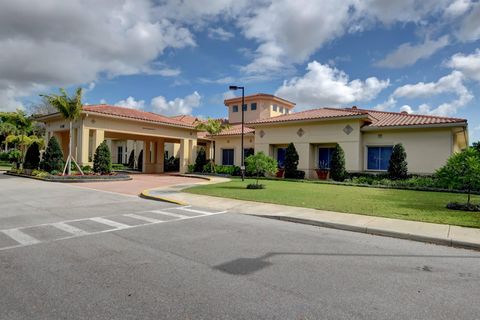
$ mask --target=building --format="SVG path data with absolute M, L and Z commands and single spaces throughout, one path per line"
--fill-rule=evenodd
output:
M 402 142 L 407 153 L 408 168 L 411 173 L 430 174 L 443 165 L 450 155 L 465 148 L 468 144 L 468 125 L 465 119 L 361 109 L 354 106 L 347 108 L 323 108 L 294 112 L 295 103 L 267 94 L 256 94 L 245 97 L 245 105 L 241 107 L 241 98 L 225 99 L 230 127 L 217 135 L 210 136 L 195 129 L 200 119 L 190 116 L 167 117 L 152 113 L 107 105 L 85 106 L 81 118 L 74 126 L 74 155 L 81 164 L 91 164 L 91 157 L 97 145 L 105 139 L 111 148 L 113 162 L 126 162 L 131 152 L 142 162 L 144 172 L 163 172 L 163 160 L 166 155 L 180 158 L 180 171 L 185 172 L 188 164 L 193 164 L 199 146 L 205 148 L 208 157 L 215 155 L 216 164 L 241 166 L 241 114 L 243 109 L 245 119 L 244 134 L 244 155 L 260 151 L 275 158 L 281 167 L 285 159 L 285 149 L 289 143 L 293 142 L 299 154 L 299 170 L 305 171 L 308 178 L 316 178 L 316 168 L 328 168 L 333 147 L 338 143 L 345 151 L 346 169 L 351 172 L 386 172 L 393 145 Z M 53 135 L 59 138 L 65 151 L 68 145 L 68 126 L 58 113 L 40 118 L 46 125 L 48 138 Z M 150 156 L 139 159 L 142 149 Z M 213 140 L 216 144 L 213 152 Z

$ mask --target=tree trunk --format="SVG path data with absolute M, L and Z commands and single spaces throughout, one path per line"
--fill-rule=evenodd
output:
M 72 121 L 70 121 L 69 126 L 69 152 L 67 160 L 67 169 L 68 175 L 71 175 L 71 159 L 72 155 L 71 155 L 73 143 L 72 127 L 73 127 Z
M 213 159 L 211 159 L 211 172 L 214 173 L 215 173 L 215 156 L 216 152 L 215 154 L 216 148 L 215 141 L 213 141 Z

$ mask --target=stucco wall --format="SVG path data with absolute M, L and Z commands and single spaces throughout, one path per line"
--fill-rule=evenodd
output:
M 264 99 L 249 99 L 244 102 L 247 104 L 247 111 L 244 112 L 245 122 L 255 121 L 254 120 L 267 118 L 281 115 L 286 113 L 285 109 L 289 108 L 286 104 L 272 100 Z M 241 123 L 241 102 L 239 103 L 231 103 L 227 105 L 228 113 L 228 118 L 230 123 Z M 277 107 L 277 111 L 273 111 L 272 105 L 276 104 L 279 108 L 281 105 L 284 109 L 284 112 L 282 114 Z M 257 103 L 257 110 L 251 111 L 251 103 Z M 238 112 L 233 112 L 231 108 L 235 105 L 238 106 Z
M 215 162 L 218 166 L 222 164 L 222 149 L 234 149 L 234 165 L 241 166 L 241 138 L 238 136 L 231 136 L 227 137 L 217 137 L 215 140 Z M 254 135 L 244 135 L 244 148 L 246 149 L 255 147 L 254 139 Z M 254 151 L 257 152 L 257 150 Z

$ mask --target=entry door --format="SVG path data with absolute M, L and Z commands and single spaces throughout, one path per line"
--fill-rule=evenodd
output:
M 280 168 L 284 168 L 285 163 L 286 149 L 287 148 L 278 148 L 277 151 L 277 161 L 278 165 Z
M 121 164 L 122 162 L 123 164 L 123 146 L 118 146 L 117 151 L 117 163 Z

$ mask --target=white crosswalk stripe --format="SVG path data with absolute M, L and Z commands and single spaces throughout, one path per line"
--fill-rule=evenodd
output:
M 6 230 L 2 230 L 2 232 L 17 242 L 23 245 L 29 245 L 39 243 L 40 241 L 26 234 L 18 229 L 10 229 Z
M 89 233 L 85 231 L 67 224 L 62 222 L 58 222 L 60 223 L 52 223 L 52 227 L 53 226 L 57 228 L 73 235 L 88 235 Z
M 171 209 L 186 211 L 194 213 L 197 213 L 205 215 L 210 215 L 215 214 L 226 213 L 226 211 L 216 212 L 210 212 L 194 209 L 187 207 L 176 207 Z
M 150 210 L 152 211 L 147 211 L 150 212 L 156 213 L 160 214 L 175 217 L 181 219 L 191 218 L 189 216 L 173 213 L 168 212 L 160 210 Z
M 88 219 L 96 222 L 114 227 L 119 229 L 130 228 L 131 226 L 121 223 L 116 222 L 111 220 L 100 217 L 93 217 L 95 218 L 90 218 Z
M 124 214 L 124 216 L 129 217 L 136 219 L 141 220 L 152 223 L 155 223 L 164 222 L 164 220 L 150 218 L 148 217 L 142 216 L 135 214 Z

